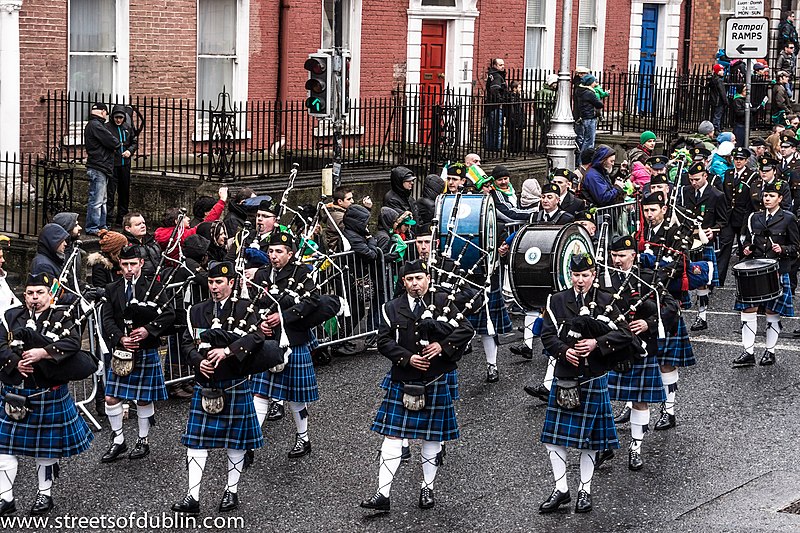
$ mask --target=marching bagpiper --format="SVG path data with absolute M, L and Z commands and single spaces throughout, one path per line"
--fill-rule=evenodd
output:
M 135 446 L 128 456 L 132 460 L 144 458 L 150 453 L 148 436 L 150 428 L 154 423 L 154 401 L 164 400 L 168 397 L 159 353 L 160 337 L 166 334 L 176 318 L 174 311 L 161 284 L 154 279 L 149 279 L 142 275 L 144 260 L 140 245 L 128 245 L 120 251 L 120 267 L 124 277 L 106 286 L 107 303 L 103 306 L 103 332 L 108 345 L 112 352 L 105 388 L 106 412 L 112 431 L 111 442 L 107 451 L 101 458 L 102 463 L 111 463 L 128 450 L 123 431 L 123 406 L 121 400 L 137 401 L 138 437 Z
M 254 407 L 248 375 L 283 361 L 282 351 L 275 341 L 266 341 L 257 329 L 258 315 L 252 302 L 233 296 L 235 273 L 234 265 L 229 262 L 211 263 L 208 275 L 209 299 L 191 307 L 181 345 L 183 353 L 195 369 L 195 384 L 185 433 L 181 436 L 181 443 L 187 448 L 188 491 L 184 499 L 171 506 L 173 511 L 190 514 L 199 514 L 200 485 L 210 448 L 224 448 L 227 456 L 227 484 L 218 508 L 220 512 L 228 512 L 238 508 L 238 483 L 243 470 L 246 451 L 263 446 L 264 441 Z
M 420 508 L 427 509 L 434 506 L 434 482 L 442 457 L 442 442 L 458 438 L 459 434 L 453 403 L 458 397 L 456 364 L 473 335 L 473 329 L 469 322 L 448 299 L 446 291 L 430 292 L 430 277 L 427 263 L 421 259 L 406 264 L 403 273 L 403 281 L 406 292 L 384 305 L 378 335 L 378 346 L 380 353 L 392 361 L 392 367 L 380 385 L 386 392 L 371 429 L 385 436 L 380 451 L 379 489 L 372 497 L 361 502 L 363 508 L 382 511 L 390 511 L 390 492 L 393 479 L 402 458 L 403 439 L 422 439 L 423 480 L 418 503 Z
M 763 366 L 775 364 L 775 351 L 781 328 L 780 317 L 793 317 L 793 300 L 789 273 L 792 265 L 797 258 L 800 247 L 800 236 L 797 220 L 792 213 L 781 208 L 783 197 L 790 193 L 790 186 L 786 182 L 778 180 L 767 184 L 762 191 L 764 210 L 750 215 L 747 220 L 743 244 L 743 254 L 745 260 L 760 258 L 777 259 L 779 263 L 779 270 L 782 293 L 771 301 L 756 305 L 741 302 L 738 297 L 734 308 L 741 312 L 743 352 L 733 361 L 733 367 L 746 367 L 755 365 L 754 349 L 757 326 L 757 314 L 762 308 L 766 315 L 766 349 L 758 364 Z
M 2 383 L 3 408 L 0 412 L 0 517 L 16 511 L 13 487 L 17 472 L 18 456 L 35 457 L 39 489 L 30 515 L 43 515 L 53 508 L 52 486 L 59 473 L 59 460 L 86 451 L 94 435 L 79 415 L 67 385 L 68 381 L 83 379 L 95 371 L 98 364 L 86 353 L 81 351 L 80 333 L 73 320 L 62 311 L 52 307 L 50 289 L 54 280 L 47 274 L 29 275 L 25 288 L 24 307 L 11 308 L 3 314 L 0 326 L 0 379 Z

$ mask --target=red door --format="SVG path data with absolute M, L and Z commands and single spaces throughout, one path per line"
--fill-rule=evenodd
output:
M 443 90 L 445 77 L 446 37 L 446 21 L 431 21 L 425 20 L 422 24 L 420 80 L 420 142 L 428 144 L 430 140 L 432 108 L 440 103 Z

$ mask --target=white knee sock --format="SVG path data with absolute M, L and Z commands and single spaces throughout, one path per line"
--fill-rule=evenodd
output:
M 544 387 L 550 390 L 554 376 L 554 371 L 556 364 L 557 360 L 553 357 L 549 357 L 545 376 L 543 382 Z
M 423 482 L 422 486 L 433 490 L 434 482 L 438 470 L 439 458 L 439 454 L 442 448 L 442 443 L 440 442 L 423 441 L 421 454 L 423 473 Z
M 53 484 L 53 480 L 58 477 L 58 459 L 54 458 L 36 458 L 35 462 L 37 470 L 38 484 L 38 493 L 48 496 L 51 496 L 51 489 Z
M 757 312 L 746 312 L 742 311 L 740 314 L 741 318 L 741 332 L 743 348 L 747 353 L 752 354 L 754 353 L 757 325 Z
M 188 493 L 197 501 L 199 501 L 200 486 L 202 479 L 204 470 L 208 456 L 208 449 L 199 449 L 187 448 L 187 463 L 189 487 Z
M 256 413 L 258 421 L 259 427 L 263 426 L 264 421 L 265 421 L 268 414 L 270 404 L 269 400 L 258 396 L 254 396 L 253 400 Z
M 567 468 L 567 447 L 550 444 L 545 444 L 551 464 L 555 481 L 555 489 L 563 493 L 569 492 L 566 474 Z
M 381 448 L 378 491 L 386 497 L 389 497 L 394 476 L 401 462 L 402 446 L 402 440 L 398 439 L 391 439 L 385 437 Z
M 227 449 L 227 483 L 226 490 L 232 493 L 237 493 L 238 489 L 238 484 L 243 468 L 246 450 L 231 449 Z
M 409 439 L 402 439 L 402 447 L 404 448 L 408 448 L 410 445 Z
M 123 421 L 123 406 L 122 402 L 113 405 L 106 403 L 106 413 L 111 428 L 114 433 L 114 443 L 121 444 L 124 442 L 124 436 L 122 431 Z
M 304 442 L 309 440 L 307 431 L 308 423 L 308 412 L 306 403 L 288 402 L 289 408 L 292 412 L 298 435 Z
M 4 501 L 9 502 L 14 499 L 13 492 L 13 486 L 18 470 L 18 461 L 15 456 L 6 454 L 0 454 L 0 498 Z
M 523 340 L 526 346 L 530 349 L 532 349 L 533 341 L 534 337 L 533 332 L 533 326 L 536 320 L 540 315 L 540 311 L 527 311 L 525 315 L 523 331 Z
M 649 409 L 645 410 L 632 409 L 630 417 L 631 431 L 631 441 L 630 448 L 632 451 L 639 452 L 643 441 L 644 435 L 648 429 L 650 416 L 650 412 Z
M 766 345 L 766 350 L 774 354 L 775 352 L 775 348 L 778 342 L 780 331 L 781 331 L 780 316 L 776 314 L 766 314 L 766 337 L 765 341 Z
M 710 292 L 709 289 L 698 289 L 696 293 L 698 297 L 698 316 L 703 320 L 707 320 L 707 309 L 709 302 L 709 296 Z
M 137 410 L 139 433 L 139 438 L 147 438 L 149 434 L 149 430 L 151 426 L 151 421 L 154 416 L 154 403 L 150 403 L 137 406 Z
M 581 478 L 579 490 L 583 490 L 590 494 L 591 494 L 591 483 L 593 476 L 595 465 L 595 458 L 597 452 L 593 451 L 581 450 L 580 461 L 580 478 Z
M 497 359 L 497 355 L 498 347 L 496 342 L 494 336 L 485 335 L 481 335 L 481 339 L 486 358 L 487 365 L 488 364 L 496 365 Z
M 674 406 L 675 406 L 678 377 L 678 370 L 677 369 L 666 373 L 662 372 L 661 376 L 667 398 L 664 406 L 667 413 L 673 415 L 675 414 Z

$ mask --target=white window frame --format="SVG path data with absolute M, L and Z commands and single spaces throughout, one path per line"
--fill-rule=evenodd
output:
M 533 24 L 529 23 L 530 16 L 529 15 L 533 0 L 527 0 L 526 4 L 525 29 L 525 49 L 524 68 L 539 69 L 543 68 L 544 58 L 547 57 L 547 41 L 548 33 L 547 29 L 548 17 L 548 2 L 545 0 L 540 0 L 542 8 L 542 22 Z M 539 57 L 533 58 L 528 57 L 527 51 L 528 47 L 528 30 L 533 28 L 541 30 L 540 43 L 540 50 Z M 536 65 L 530 65 L 534 61 Z
M 718 42 L 718 49 L 725 48 L 725 40 L 726 24 L 728 19 L 735 16 L 735 0 L 720 0 L 720 28 Z M 725 9 L 724 5 L 726 2 L 730 3 L 729 9 Z M 713 53 L 717 53 L 716 49 Z
M 580 29 L 588 27 L 593 30 L 590 48 L 590 65 L 578 65 L 577 44 L 575 56 L 576 62 L 576 67 L 585 67 L 593 71 L 601 71 L 603 68 L 604 59 L 607 0 L 579 0 L 579 2 L 594 1 L 595 20 L 593 25 L 581 25 L 579 17 L 578 22 L 578 31 L 576 44 L 580 39 Z M 580 3 L 578 12 L 580 14 Z
M 115 51 L 113 55 L 111 94 L 112 98 L 121 102 L 128 97 L 130 76 L 129 75 L 130 58 L 129 5 L 130 0 L 115 0 Z M 65 145 L 83 145 L 83 130 L 87 121 L 87 116 L 80 116 L 77 120 L 71 121 L 68 133 L 62 140 Z M 95 54 L 84 52 L 71 52 L 70 47 L 70 27 L 72 0 L 69 0 L 67 7 L 67 89 L 70 85 L 70 59 L 74 56 Z

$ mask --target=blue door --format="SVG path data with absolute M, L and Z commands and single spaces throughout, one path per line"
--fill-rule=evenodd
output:
M 643 7 L 641 40 L 640 73 L 637 99 L 639 112 L 644 113 L 652 113 L 654 101 L 654 75 L 656 59 L 658 20 L 659 6 L 654 4 L 644 4 Z

